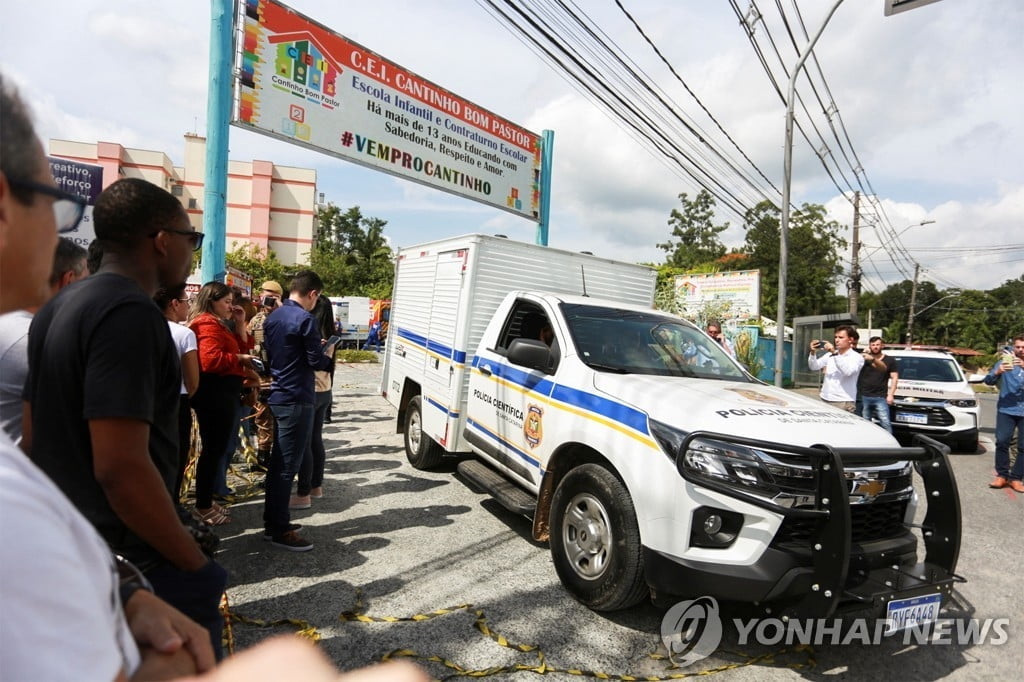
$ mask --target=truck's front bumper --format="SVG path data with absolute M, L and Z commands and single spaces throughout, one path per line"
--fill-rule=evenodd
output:
M 892 449 L 884 452 L 818 446 L 807 448 L 762 443 L 721 434 L 691 433 L 680 449 L 684 453 L 691 439 L 702 437 L 806 455 L 815 467 L 816 492 L 813 509 L 784 507 L 716 481 L 710 481 L 678 467 L 679 473 L 692 483 L 741 499 L 783 516 L 813 520 L 816 528 L 806 545 L 772 543 L 756 562 L 744 566 L 689 560 L 644 548 L 645 573 L 657 603 L 670 603 L 678 598 L 707 595 L 726 600 L 778 605 L 773 613 L 802 618 L 818 618 L 848 611 L 882 614 L 890 601 L 934 593 L 947 597 L 955 583 L 964 580 L 955 575 L 961 531 L 959 498 L 946 447 L 929 438 L 917 436 L 918 447 Z M 927 509 L 921 529 L 927 553 L 925 561 L 917 564 L 917 537 L 907 528 L 897 536 L 860 543 L 852 542 L 850 503 L 844 464 L 856 465 L 858 461 L 912 460 L 924 484 Z

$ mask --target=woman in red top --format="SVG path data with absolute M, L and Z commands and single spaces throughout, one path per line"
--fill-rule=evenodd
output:
M 253 342 L 246 329 L 243 307 L 234 305 L 232 288 L 219 282 L 206 283 L 197 295 L 189 315 L 189 327 L 197 336 L 200 371 L 200 386 L 191 401 L 198 423 L 202 446 L 196 469 L 196 498 L 195 517 L 210 525 L 221 525 L 231 521 L 225 510 L 213 501 L 213 496 L 219 459 L 226 449 L 232 430 L 238 428 L 237 411 L 244 378 L 253 372 L 250 365 Z M 228 326 L 228 320 L 234 320 L 234 331 Z

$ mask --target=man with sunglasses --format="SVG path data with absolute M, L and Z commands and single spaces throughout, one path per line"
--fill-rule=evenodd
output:
M 202 242 L 202 235 L 191 228 L 187 213 L 175 197 L 158 186 L 136 178 L 122 178 L 102 191 L 92 211 L 96 235 L 102 246 L 102 262 L 96 274 L 65 288 L 36 314 L 29 332 L 29 377 L 24 394 L 27 401 L 23 445 L 32 459 L 64 492 L 116 551 L 141 568 L 156 594 L 207 628 L 214 652 L 221 653 L 221 619 L 217 606 L 227 579 L 224 569 L 206 556 L 178 518 L 173 490 L 178 466 L 178 410 L 181 379 L 179 360 L 166 321 L 151 299 L 158 288 L 183 284 L 191 270 L 193 250 Z

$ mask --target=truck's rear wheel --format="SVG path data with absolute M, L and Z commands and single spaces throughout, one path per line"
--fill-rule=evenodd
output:
M 430 437 L 423 432 L 422 423 L 422 401 L 420 396 L 415 396 L 409 402 L 406 409 L 406 416 L 404 434 L 405 449 L 408 461 L 415 469 L 426 470 L 438 465 L 443 457 L 443 450 Z
M 597 611 L 611 611 L 627 608 L 640 602 L 647 593 L 637 519 L 629 492 L 618 478 L 602 466 L 595 464 L 584 464 L 570 471 L 558 485 L 552 501 L 550 545 L 556 571 L 563 584 L 580 602 Z

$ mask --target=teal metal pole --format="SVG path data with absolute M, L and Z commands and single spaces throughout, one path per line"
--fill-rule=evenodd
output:
M 552 168 L 554 130 L 544 130 L 541 143 L 542 147 L 540 189 L 540 219 L 537 227 L 536 244 L 548 246 L 550 209 L 550 199 Z
M 205 236 L 202 254 L 201 274 L 203 282 L 225 281 L 226 215 L 226 204 L 229 128 L 232 104 L 233 0 L 211 0 L 210 50 L 209 73 L 210 84 L 208 92 L 206 157 L 204 185 L 203 228 Z

